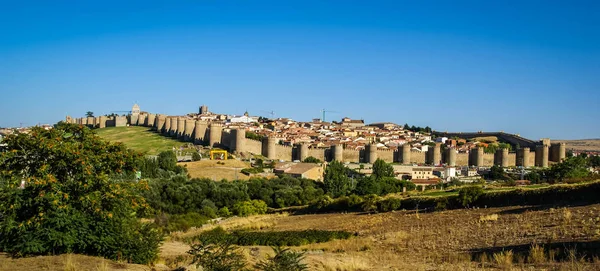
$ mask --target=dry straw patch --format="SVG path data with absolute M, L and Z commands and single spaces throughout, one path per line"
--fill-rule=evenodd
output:
M 491 221 L 497 221 L 498 219 L 498 214 L 491 214 L 489 215 L 484 215 L 480 216 L 479 221 L 481 223 Z
M 78 269 L 73 259 L 73 255 L 71 254 L 67 254 L 65 258 L 64 265 L 64 271 L 74 271 L 78 270 Z
M 497 253 L 493 254 L 494 261 L 499 268 L 509 270 L 512 268 L 513 262 L 513 255 L 514 257 L 512 250 L 507 250 L 509 251 L 504 251 Z
M 310 270 L 338 271 L 356 271 L 371 270 L 373 269 L 371 265 L 369 260 L 364 257 L 355 255 L 328 256 L 322 255 L 306 255 L 307 262 L 311 263 L 311 267 Z
M 261 230 L 271 228 L 276 225 L 276 220 L 290 215 L 287 213 L 279 213 L 277 214 L 258 215 L 245 217 L 233 217 L 210 224 L 206 224 L 199 228 L 193 228 L 185 232 L 175 232 L 171 233 L 171 237 L 175 240 L 183 240 L 187 238 L 195 236 L 205 231 L 213 230 L 218 227 L 221 227 L 226 230 Z

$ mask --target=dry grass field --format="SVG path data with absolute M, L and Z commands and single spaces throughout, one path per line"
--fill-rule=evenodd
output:
M 274 214 L 240 218 L 230 218 L 217 223 L 226 230 L 241 229 L 268 231 L 317 229 L 326 230 L 345 230 L 355 232 L 359 235 L 346 240 L 337 240 L 326 243 L 305 245 L 293 249 L 307 252 L 305 262 L 310 266 L 310 270 L 478 270 L 600 270 L 600 203 L 595 205 L 560 208 L 538 207 L 516 207 L 453 210 L 440 212 L 420 213 L 413 211 L 400 211 L 376 214 L 348 213 L 301 215 Z M 73 255 L 70 264 L 79 268 L 68 269 L 66 255 L 50 257 L 38 257 L 18 259 L 0 258 L 0 270 L 172 270 L 179 266 L 189 266 L 190 257 L 185 253 L 190 247 L 179 240 L 213 228 L 217 225 L 208 225 L 200 229 L 192 229 L 185 233 L 173 233 L 163 244 L 159 261 L 153 266 L 129 265 L 106 261 L 98 258 Z M 256 263 L 273 251 L 267 247 L 243 247 L 244 254 L 249 263 Z
M 207 178 L 218 181 L 223 179 L 232 180 L 238 179 L 241 180 L 246 180 L 250 178 L 246 175 L 241 173 L 241 169 L 250 167 L 250 164 L 246 162 L 235 160 L 201 160 L 203 161 L 187 162 L 178 163 L 178 164 L 187 168 L 189 175 L 193 178 Z
M 600 152 L 600 139 L 585 139 L 581 140 L 553 140 L 551 141 L 557 143 L 562 142 L 566 143 L 566 149 L 568 150 L 583 151 L 591 151 Z

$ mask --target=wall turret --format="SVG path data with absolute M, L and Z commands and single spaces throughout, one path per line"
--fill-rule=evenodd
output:
M 240 127 L 233 130 L 232 131 L 234 135 L 232 138 L 231 148 L 236 154 L 240 154 L 246 150 L 244 149 L 245 143 L 245 129 L 241 127 Z
M 163 132 L 162 130 L 163 135 L 170 135 L 171 127 L 171 117 L 167 116 L 165 116 L 165 122 Z
M 482 147 L 478 147 L 476 148 L 471 150 L 469 154 L 469 166 L 474 166 L 479 167 L 483 166 L 483 162 L 484 150 Z
M 206 131 L 208 128 L 208 124 L 206 121 L 200 120 L 196 120 L 195 124 L 194 139 L 195 144 L 201 145 L 205 140 L 205 137 Z
M 192 119 L 184 119 L 184 123 L 185 129 L 183 135 L 183 140 L 187 142 L 193 142 L 194 140 L 193 135 L 195 128 L 195 121 Z
M 183 140 L 185 135 L 185 127 L 186 119 L 182 117 L 179 117 L 177 120 L 177 133 L 176 137 L 181 140 Z
M 452 147 L 450 147 L 446 149 L 446 153 L 447 161 L 448 166 L 456 166 L 456 162 L 457 154 L 456 149 Z
M 343 162 L 343 153 L 344 149 L 342 144 L 337 144 L 331 147 L 333 147 L 333 160 L 340 161 L 338 162 Z
M 276 150 L 277 138 L 270 136 L 263 139 L 263 155 L 269 159 L 276 159 Z
M 406 143 L 403 145 L 402 146 L 402 161 L 401 159 L 402 164 L 410 164 L 411 156 L 411 148 L 410 144 Z
M 210 147 L 214 147 L 220 144 L 221 144 L 222 129 L 222 125 L 219 123 L 212 123 L 210 124 L 209 137 L 209 145 Z
M 546 138 L 542 139 L 541 139 L 538 145 L 536 145 L 535 154 L 535 166 L 540 167 L 548 167 L 549 155 L 549 153 L 550 139 Z
M 517 151 L 516 165 L 519 166 L 525 167 L 529 167 L 531 166 L 530 161 L 530 148 L 526 147 L 525 148 L 519 149 Z
M 148 114 L 144 123 L 144 125 L 148 127 L 152 127 L 153 129 L 151 130 L 156 130 L 157 128 L 156 118 L 156 114 L 149 113 L 151 114 Z
M 304 161 L 308 156 L 309 158 L 309 148 L 308 144 L 305 143 L 301 143 L 299 146 L 299 159 L 300 161 Z
M 162 134 L 165 128 L 165 126 L 166 116 L 162 115 L 157 115 L 156 118 L 156 130 L 157 132 Z
M 100 115 L 99 120 L 98 128 L 105 128 L 106 126 L 107 117 L 105 116 L 101 116 Z
M 377 146 L 372 144 L 370 144 L 366 146 L 367 154 L 367 159 L 368 163 L 374 163 L 377 159 L 378 158 L 377 151 Z

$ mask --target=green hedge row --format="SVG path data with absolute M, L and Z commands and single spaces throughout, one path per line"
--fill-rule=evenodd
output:
M 186 241 L 191 242 L 198 242 L 215 244 L 228 242 L 232 244 L 243 246 L 299 246 L 314 243 L 318 243 L 327 242 L 336 239 L 347 239 L 354 235 L 353 233 L 342 231 L 304 230 L 306 231 L 273 231 L 265 232 L 243 231 L 238 231 L 228 232 L 219 227 L 213 230 L 205 232 Z
M 527 205 L 566 204 L 589 204 L 600 203 L 600 181 L 576 185 L 557 185 L 549 187 L 536 189 L 517 189 L 509 191 L 488 192 L 478 193 L 474 186 L 461 188 L 458 195 L 453 195 L 441 197 L 424 197 L 390 198 L 382 199 L 373 195 L 361 197 L 355 195 L 333 199 L 323 197 L 315 201 L 302 211 L 310 213 L 337 212 L 350 211 L 348 212 L 368 211 L 385 212 L 402 209 L 409 210 L 413 209 L 440 210 L 454 209 L 468 207 L 497 207 Z

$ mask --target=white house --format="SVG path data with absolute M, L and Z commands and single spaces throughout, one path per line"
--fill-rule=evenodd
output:
M 229 119 L 229 122 L 232 123 L 251 123 L 258 122 L 258 117 L 252 117 L 245 115 L 241 116 L 234 116 Z

